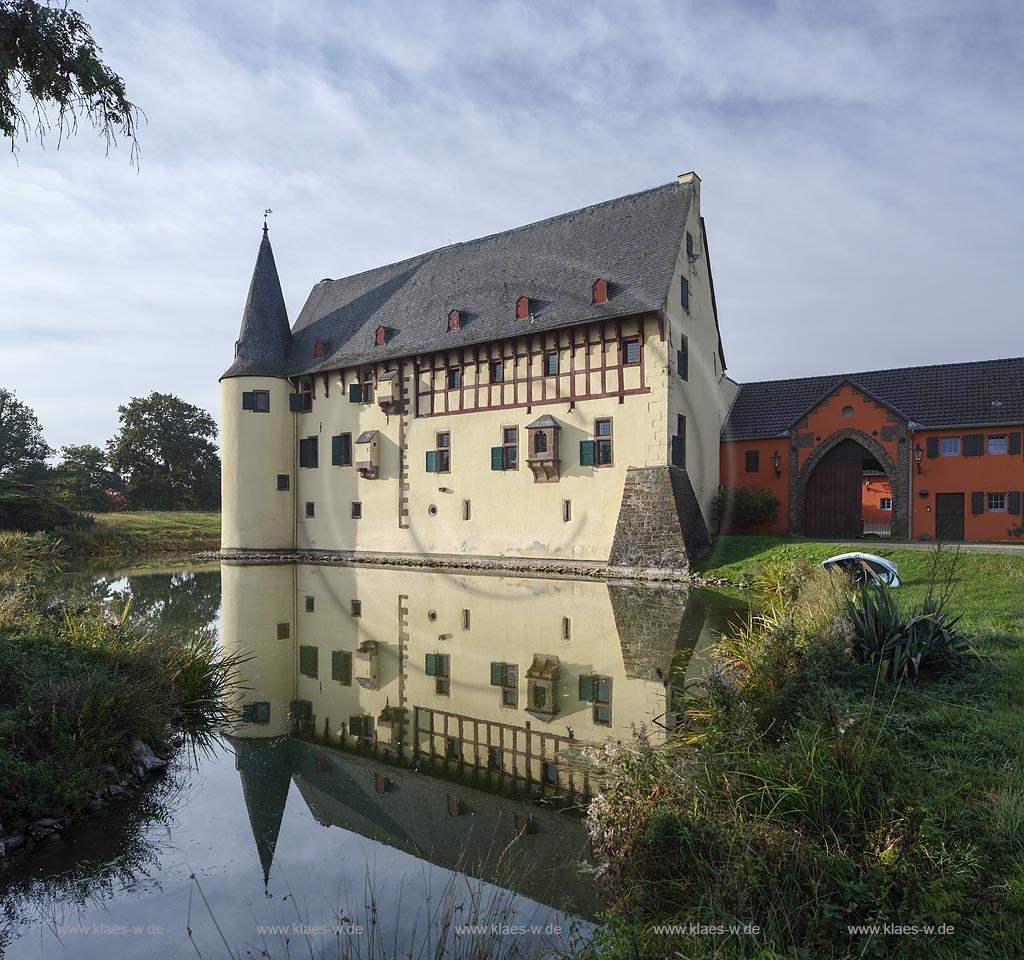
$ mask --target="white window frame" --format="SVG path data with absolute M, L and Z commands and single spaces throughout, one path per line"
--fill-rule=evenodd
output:
M 996 493 L 986 493 L 986 513 L 991 512 L 996 512 L 1005 513 L 1007 509 L 1007 503 L 1006 505 L 1007 495 L 1005 492 L 998 492 Z M 993 503 L 1001 503 L 1001 506 L 993 506 Z
M 991 435 L 986 438 L 986 453 L 990 455 L 1005 455 L 1007 452 L 1007 436 L 1005 435 Z
M 961 453 L 961 437 L 942 437 L 940 440 L 940 456 L 959 456 Z M 949 445 L 950 449 L 947 449 L 947 444 Z
M 880 510 L 886 511 L 890 511 L 893 509 L 892 504 L 892 497 L 880 497 L 879 506 Z

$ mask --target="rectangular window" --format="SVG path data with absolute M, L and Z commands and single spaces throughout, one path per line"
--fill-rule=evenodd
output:
M 277 640 L 285 640 L 290 638 L 290 624 L 286 622 L 277 623 Z
M 447 390 L 458 389 L 462 383 L 462 372 L 460 367 L 452 367 L 447 370 Z
M 635 338 L 623 341 L 624 356 L 623 361 L 625 365 L 632 365 L 639 364 L 640 360 L 640 344 L 639 339 Z
M 286 474 L 277 474 L 277 491 L 290 491 L 290 476 Z
M 960 437 L 943 437 L 941 440 L 941 456 L 959 456 L 961 451 L 961 442 Z
M 305 612 L 314 612 L 315 608 L 315 597 L 311 595 L 307 595 L 305 598 Z
M 458 760 L 461 756 L 461 743 L 458 739 L 448 738 L 446 741 L 446 758 L 452 760 Z
M 315 502 L 305 502 L 305 518 L 315 518 Z
M 745 453 L 745 472 L 750 473 L 755 473 L 759 472 L 759 450 L 747 450 Z
M 688 380 L 688 339 L 685 335 L 681 335 L 680 340 L 680 347 L 677 353 L 677 374 L 684 381 Z
M 463 520 L 468 522 L 471 518 L 471 500 L 463 500 Z
M 672 439 L 671 461 L 674 466 L 680 467 L 685 469 L 686 465 L 686 419 L 685 415 L 677 415 L 677 430 L 675 435 Z
M 425 674 L 435 678 L 435 692 L 440 695 L 450 695 L 450 689 L 449 654 L 425 654 Z
M 1006 435 L 991 435 L 987 437 L 987 454 L 1007 454 L 1007 439 Z
M 343 466 L 351 466 L 353 461 L 352 433 L 343 433 L 332 437 L 332 465 Z
M 572 519 L 572 501 L 568 499 L 564 499 L 562 502 L 562 519 L 564 523 L 569 523 Z
M 252 393 L 253 401 L 252 410 L 255 412 L 270 412 L 270 392 L 266 390 L 254 390 Z
M 563 616 L 562 621 L 562 640 L 567 641 L 571 640 L 572 625 L 570 617 Z
M 438 432 L 435 436 L 436 449 L 435 472 L 440 473 L 446 473 L 450 472 L 450 433 L 446 432 Z
M 353 501 L 351 504 L 351 519 L 362 519 L 362 504 L 358 501 Z
M 490 363 L 490 383 L 502 383 L 504 379 L 503 375 L 504 371 L 503 360 L 492 360 Z
M 879 509 L 885 511 L 892 511 L 892 498 L 885 497 L 881 497 L 879 503 Z
M 544 375 L 549 376 L 558 375 L 559 361 L 558 352 L 551 351 L 544 354 L 543 363 L 544 371 Z
M 611 725 L 612 682 L 610 678 L 594 676 L 593 699 L 593 720 L 595 724 L 604 725 Z
M 1006 493 L 988 493 L 986 497 L 986 512 L 1006 512 Z
M 270 702 L 254 702 L 242 705 L 242 719 L 243 723 L 264 724 L 270 722 Z
M 346 686 L 351 686 L 352 678 L 352 656 L 351 652 L 345 651 L 332 651 L 332 679 Z
M 306 468 L 318 468 L 318 437 L 307 437 L 299 440 L 299 466 Z
M 313 383 L 312 379 L 302 380 L 300 385 L 301 403 L 301 412 L 311 412 L 313 403 Z
M 608 466 L 613 464 L 613 441 L 612 418 L 595 420 L 596 466 Z
M 299 671 L 301 675 L 312 678 L 318 678 L 318 656 L 319 652 L 318 647 L 310 645 L 301 645 L 299 648 Z
M 689 260 L 693 259 L 694 250 L 693 237 L 691 233 L 687 230 L 686 235 L 686 252 Z
M 500 470 L 514 470 L 518 468 L 518 427 L 503 427 L 502 432 L 502 446 L 500 450 Z
M 499 771 L 502 769 L 502 753 L 500 748 L 494 747 L 488 748 L 488 769 Z
M 469 630 L 471 625 L 471 611 L 468 609 L 462 609 L 462 630 Z
M 350 608 L 352 618 L 357 618 L 361 617 L 361 600 L 355 599 L 350 600 Z
M 681 306 L 688 312 L 690 308 L 689 284 L 687 278 L 683 277 L 681 280 Z
M 558 781 L 558 771 L 557 764 L 553 761 L 543 761 L 542 772 L 544 783 L 550 785 L 557 785 Z
M 492 662 L 490 666 L 490 685 L 501 688 L 501 701 L 503 706 L 518 707 L 518 668 L 516 664 L 501 662 Z

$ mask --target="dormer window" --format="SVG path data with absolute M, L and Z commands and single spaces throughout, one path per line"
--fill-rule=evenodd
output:
M 314 344 L 313 354 L 314 358 L 323 358 L 325 353 L 326 341 L 322 339 L 317 339 Z
M 592 304 L 605 304 L 608 300 L 608 285 L 606 280 L 599 278 L 594 283 L 592 287 Z
M 234 346 L 234 356 L 237 358 L 239 354 L 241 340 L 236 340 Z
M 384 326 L 378 326 L 375 335 L 375 346 L 380 347 L 385 345 L 386 334 L 386 330 Z
M 529 318 L 530 314 L 530 298 L 522 295 L 516 302 L 516 320 L 524 320 Z
M 448 331 L 452 332 L 460 330 L 460 322 L 461 316 L 460 311 L 456 309 L 452 309 L 448 315 Z

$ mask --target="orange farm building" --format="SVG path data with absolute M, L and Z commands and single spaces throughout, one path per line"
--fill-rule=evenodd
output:
M 1021 523 L 1024 462 L 1021 437 L 1024 430 L 1024 358 L 1017 358 L 740 384 L 722 431 L 721 474 L 723 485 L 771 490 L 782 504 L 775 523 L 746 532 L 829 538 L 883 537 L 951 541 L 1015 540 L 1009 531 Z M 721 532 L 738 532 L 726 521 Z

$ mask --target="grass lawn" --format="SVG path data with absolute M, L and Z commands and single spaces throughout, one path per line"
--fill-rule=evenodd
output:
M 899 600 L 906 604 L 919 603 L 926 592 L 936 550 L 888 548 L 879 542 L 845 544 L 797 541 L 782 537 L 766 536 L 722 536 L 715 538 L 710 554 L 696 565 L 699 573 L 739 583 L 753 583 L 764 564 L 803 561 L 816 564 L 830 556 L 851 550 L 871 552 L 897 563 L 903 585 L 898 591 Z M 964 615 L 963 628 L 979 634 L 1011 634 L 1024 638 L 1024 553 L 983 554 L 963 552 L 958 559 L 954 588 L 949 608 Z M 948 546 L 943 552 L 947 558 L 954 553 Z
M 71 546 L 75 553 L 93 555 L 120 555 L 189 552 L 220 549 L 220 514 L 215 512 L 157 511 L 124 512 L 97 514 L 93 525 L 76 535 Z

